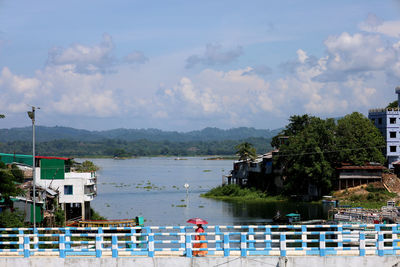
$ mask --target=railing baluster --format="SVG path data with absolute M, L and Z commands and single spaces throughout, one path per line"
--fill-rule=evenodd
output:
M 224 257 L 226 257 L 230 255 L 230 246 L 229 241 L 230 243 L 229 238 L 229 233 L 224 233 Z
M 326 242 L 325 234 L 324 232 L 320 232 L 319 245 L 320 256 L 326 256 L 326 244 L 325 240 Z
M 360 256 L 364 256 L 366 255 L 365 246 L 365 231 L 364 233 L 363 231 L 359 233 L 359 254 Z
M 59 237 L 59 254 L 60 258 L 64 258 L 66 257 L 65 246 L 65 234 L 60 234 Z
M 286 256 L 286 233 L 281 232 L 280 235 L 280 256 Z
M 148 256 L 150 257 L 154 257 L 154 233 L 148 233 Z
M 191 259 L 192 255 L 192 237 L 190 233 L 186 233 L 185 237 L 186 243 L 185 241 L 186 253 L 186 257 L 190 257 Z
M 113 258 L 117 258 L 118 256 L 118 238 L 114 233 L 112 236 L 112 256 Z
M 30 257 L 30 237 L 28 236 L 24 236 L 24 257 L 26 258 Z
M 246 257 L 247 255 L 247 246 L 246 233 L 241 233 L 241 257 Z M 250 242 L 249 246 L 251 244 Z M 250 237 L 249 238 L 250 240 Z

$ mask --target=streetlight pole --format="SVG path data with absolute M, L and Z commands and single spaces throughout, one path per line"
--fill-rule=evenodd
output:
M 35 113 L 36 107 L 32 106 L 32 111 L 29 111 L 27 112 L 29 117 L 32 121 L 32 146 L 33 166 L 32 173 L 33 175 L 33 227 L 36 228 L 36 181 L 35 162 Z

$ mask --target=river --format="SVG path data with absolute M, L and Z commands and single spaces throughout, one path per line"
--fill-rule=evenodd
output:
M 321 205 L 315 204 L 292 202 L 269 203 L 263 202 L 251 202 L 241 203 L 234 201 L 221 201 L 199 197 L 201 193 L 205 193 L 210 189 L 221 184 L 223 174 L 228 174 L 232 167 L 232 160 L 206 160 L 201 157 L 186 157 L 179 160 L 168 157 L 147 157 L 121 160 L 107 159 L 89 159 L 102 168 L 97 172 L 98 178 L 98 195 L 91 203 L 92 207 L 102 215 L 110 219 L 125 219 L 143 216 L 147 225 L 186 225 L 186 220 L 193 217 L 200 217 L 206 219 L 210 224 L 215 225 L 262 224 L 271 223 L 271 219 L 279 209 L 282 214 L 298 211 L 304 220 L 321 218 L 323 214 Z M 184 188 L 184 183 L 189 185 L 188 191 Z M 86 159 L 76 159 L 80 162 Z

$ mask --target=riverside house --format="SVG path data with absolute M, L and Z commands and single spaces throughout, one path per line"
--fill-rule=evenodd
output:
M 56 157 L 36 156 L 34 164 L 35 168 L 36 184 L 42 188 L 46 189 L 50 188 L 59 192 L 59 204 L 64 211 L 66 220 L 81 220 L 90 219 L 90 202 L 94 199 L 97 194 L 97 178 L 95 172 L 76 172 L 71 166 L 72 158 L 60 157 Z M 8 154 L 0 153 L 0 160 L 6 164 L 21 163 L 32 168 L 33 164 L 32 155 Z M 26 180 L 32 180 L 32 173 L 30 170 L 31 176 Z

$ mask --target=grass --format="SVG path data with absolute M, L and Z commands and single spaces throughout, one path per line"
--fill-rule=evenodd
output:
M 241 188 L 239 185 L 233 184 L 230 185 L 220 186 L 212 189 L 206 193 L 201 195 L 202 197 L 223 200 L 228 200 L 251 201 L 270 201 L 268 202 L 288 200 L 284 197 L 280 196 L 269 196 L 265 193 L 259 190 L 252 188 Z

